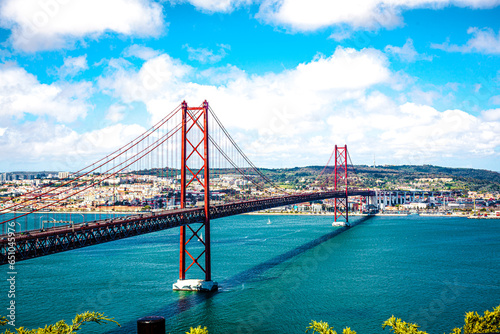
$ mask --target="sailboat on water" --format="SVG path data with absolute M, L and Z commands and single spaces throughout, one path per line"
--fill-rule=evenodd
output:
M 271 224 L 270 218 L 268 218 L 268 220 L 267 224 Z

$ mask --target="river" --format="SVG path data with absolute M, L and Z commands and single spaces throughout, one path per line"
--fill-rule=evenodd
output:
M 16 263 L 16 324 L 31 328 L 62 320 L 69 321 L 77 313 L 93 309 L 115 318 L 122 326 L 86 324 L 81 333 L 136 333 L 136 319 L 149 315 L 160 315 L 166 318 L 167 333 L 184 333 L 191 326 L 207 326 L 210 333 L 303 333 L 311 320 L 328 321 L 339 333 L 346 325 L 359 333 L 389 333 L 388 329 L 382 330 L 381 324 L 392 315 L 420 324 L 428 333 L 445 333 L 462 324 L 465 312 L 490 310 L 500 304 L 500 221 L 445 217 L 372 217 L 341 233 L 335 232 L 340 228 L 331 226 L 332 216 L 290 216 L 242 215 L 212 221 L 212 277 L 221 285 L 220 292 L 209 294 L 171 291 L 178 276 L 178 229 L 167 230 Z M 0 295 L 0 305 L 6 314 L 9 303 L 8 266 L 2 266 L 3 276 Z M 202 278 L 201 272 L 192 271 L 191 278 Z M 352 221 L 359 221 L 359 217 L 351 217 Z

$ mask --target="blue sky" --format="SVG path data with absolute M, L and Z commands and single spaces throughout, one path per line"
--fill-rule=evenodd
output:
M 347 144 L 354 164 L 372 164 L 375 156 L 377 164 L 427 164 L 500 170 L 500 0 L 359 0 L 347 2 L 324 0 L 305 1 L 291 0 L 156 1 L 146 0 L 1 0 L 0 8 L 0 171 L 27 170 L 76 170 L 139 134 L 185 99 L 194 106 L 206 99 L 249 157 L 260 167 L 288 167 L 325 164 L 335 144 Z

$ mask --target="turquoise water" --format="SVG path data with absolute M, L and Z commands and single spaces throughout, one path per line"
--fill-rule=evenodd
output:
M 471 310 L 484 311 L 500 304 L 500 221 L 442 217 L 373 217 L 342 233 L 335 233 L 339 228 L 331 227 L 332 216 L 261 216 L 243 215 L 212 221 L 213 278 L 221 284 L 219 293 L 207 294 L 171 291 L 171 287 L 178 277 L 178 229 L 163 231 L 22 262 L 16 264 L 16 324 L 34 328 L 63 319 L 70 320 L 77 313 L 89 310 L 99 311 L 115 318 L 123 326 L 119 329 L 114 325 L 85 325 L 83 333 L 136 333 L 136 319 L 149 315 L 163 315 L 166 319 L 167 333 L 183 333 L 191 326 L 204 325 L 213 333 L 303 333 L 311 319 L 327 321 L 338 330 L 348 326 L 360 333 L 384 333 L 380 324 L 393 314 L 406 320 L 419 323 L 429 333 L 443 333 L 462 323 L 464 313 Z M 0 305 L 3 310 L 8 306 L 7 267 L 2 266 L 3 277 L 0 292 Z

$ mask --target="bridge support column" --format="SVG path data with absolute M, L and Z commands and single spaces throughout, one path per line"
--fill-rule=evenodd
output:
M 335 155 L 334 182 L 335 190 L 338 191 L 343 185 L 345 188 L 345 196 L 340 198 L 334 198 L 334 221 L 333 226 L 338 226 L 340 225 L 349 226 L 348 217 L 348 189 L 347 166 L 347 144 L 343 147 L 338 147 L 336 144 L 335 149 Z M 345 219 L 344 223 L 337 220 L 342 217 Z
M 181 174 L 181 208 L 186 208 L 186 195 L 188 186 L 194 183 L 202 186 L 204 190 L 204 211 L 205 217 L 200 227 L 187 224 L 180 226 L 180 256 L 179 279 L 173 286 L 173 290 L 204 291 L 213 291 L 218 289 L 218 283 L 211 280 L 210 222 L 209 160 L 208 109 L 208 101 L 203 102 L 203 107 L 192 108 L 188 108 L 186 101 L 182 102 L 182 121 Z M 200 268 L 206 279 L 186 279 L 186 272 L 194 266 Z M 200 243 L 203 250 L 198 256 L 187 249 L 188 244 L 194 240 L 200 242 L 192 249 L 195 250 Z M 195 131 L 202 131 L 201 141 L 199 134 L 189 134 Z M 186 258 L 192 259 L 190 265 L 186 267 Z M 187 239 L 187 232 L 190 232 L 191 236 Z M 201 166 L 197 160 L 202 159 Z M 203 170 L 203 177 L 200 175 Z M 204 232 L 204 239 L 201 233 Z M 189 144 L 189 154 L 187 152 Z

